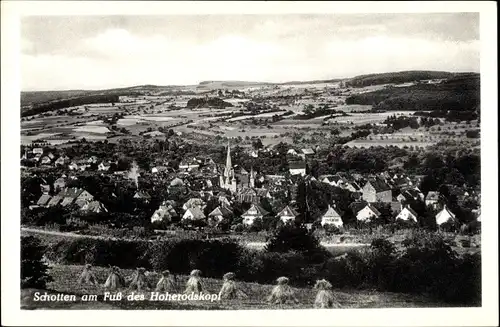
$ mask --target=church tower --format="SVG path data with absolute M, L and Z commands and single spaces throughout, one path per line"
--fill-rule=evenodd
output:
M 253 169 L 253 167 L 251 167 L 251 169 L 249 179 L 249 183 L 251 188 L 254 188 L 255 186 L 255 173 Z
M 236 192 L 236 178 L 232 165 L 230 149 L 230 146 L 228 142 L 226 164 L 224 168 L 223 174 L 220 178 L 221 189 L 222 188 L 229 190 L 233 192 Z

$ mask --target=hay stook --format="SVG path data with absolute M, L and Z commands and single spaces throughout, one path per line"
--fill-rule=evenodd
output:
M 202 284 L 201 281 L 201 271 L 196 269 L 191 272 L 190 277 L 186 284 L 185 294 L 198 293 L 202 292 L 203 290 Z
M 317 281 L 314 287 L 318 292 L 316 296 L 314 304 L 314 308 L 322 309 L 325 308 L 341 308 L 340 304 L 336 301 L 334 295 L 332 291 L 332 287 L 331 283 L 324 279 Z
M 125 281 L 120 272 L 119 268 L 115 266 L 114 265 L 111 269 L 107 279 L 104 285 L 104 287 L 110 290 L 115 290 L 121 287 L 125 287 Z
M 78 283 L 81 284 L 94 285 L 98 285 L 98 282 L 96 276 L 93 271 L 92 269 L 92 265 L 88 264 L 86 264 L 83 270 L 78 279 Z
M 288 284 L 290 280 L 286 277 L 279 277 L 277 280 L 277 284 L 272 290 L 271 294 L 268 298 L 267 301 L 272 304 L 285 304 L 289 302 L 299 303 L 298 299 L 295 296 L 295 292 L 292 287 Z
M 145 274 L 145 268 L 140 267 L 142 268 L 137 268 L 137 269 L 134 273 L 129 279 L 130 281 L 129 285 L 129 289 L 133 289 L 139 291 L 140 291 L 152 288 Z
M 176 282 L 174 276 L 170 274 L 171 273 L 167 270 L 166 270 L 161 273 L 161 277 L 156 286 L 156 291 L 163 291 L 167 292 L 174 291 L 176 288 Z
M 223 276 L 223 284 L 219 293 L 219 297 L 222 299 L 243 299 L 248 297 L 238 286 L 235 280 L 234 281 L 235 275 L 235 274 L 231 272 L 227 273 Z

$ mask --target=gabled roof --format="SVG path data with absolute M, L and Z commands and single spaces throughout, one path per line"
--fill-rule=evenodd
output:
M 190 212 L 194 220 L 195 219 L 204 219 L 205 217 L 204 213 L 203 212 L 198 206 L 194 206 L 187 209 L 185 214 L 186 216 L 187 212 Z
M 369 208 L 375 215 L 380 216 L 381 214 L 375 207 L 370 204 L 368 204 L 362 209 L 360 210 L 362 210 L 366 208 Z
M 418 217 L 418 215 L 409 205 L 407 207 L 406 205 L 403 209 L 404 211 L 405 209 L 409 211 L 413 216 Z
M 340 217 L 340 215 L 333 207 L 329 205 L 327 211 L 321 216 L 324 217 Z
M 315 153 L 313 149 L 309 148 L 308 148 L 301 149 L 302 153 L 305 154 L 313 154 Z
M 47 205 L 50 207 L 58 205 L 63 199 L 63 197 L 59 195 L 54 195 L 56 196 L 53 196 L 50 200 Z
M 101 202 L 97 201 L 91 201 L 83 206 L 82 209 L 83 210 L 85 211 L 98 213 L 101 212 L 105 212 L 109 211 L 107 209 Z
M 257 188 L 255 189 L 257 196 L 263 197 L 265 196 L 269 193 L 268 189 L 264 188 Z
M 296 217 L 298 214 L 295 210 L 288 205 L 282 209 L 277 215 L 278 217 L 285 216 L 291 216 Z
M 51 196 L 47 194 L 43 194 L 39 199 L 37 202 L 37 205 L 43 206 L 48 204 L 52 197 Z
M 138 198 L 147 199 L 151 198 L 151 197 L 147 192 L 143 191 L 137 191 L 134 196 L 134 198 Z
M 369 179 L 369 180 L 366 182 L 371 184 L 377 193 L 386 191 L 391 190 L 391 189 L 387 183 L 379 178 L 378 178 Z
M 256 204 L 252 204 L 251 207 L 242 215 L 254 215 L 253 211 L 255 211 L 257 215 L 261 215 L 264 216 L 268 214 L 268 212 L 258 205 Z
M 210 217 L 213 216 L 221 216 L 226 217 L 232 214 L 232 211 L 228 208 L 225 206 L 219 206 L 207 215 Z
M 72 187 L 73 188 L 68 188 L 64 190 L 61 191 L 58 195 L 59 195 L 65 198 L 77 198 L 84 190 L 80 188 Z
M 443 208 L 436 216 L 441 214 L 442 213 L 447 213 L 453 218 L 455 218 L 455 214 L 449 210 L 447 206 L 445 205 Z

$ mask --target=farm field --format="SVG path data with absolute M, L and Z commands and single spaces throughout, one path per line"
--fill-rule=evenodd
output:
M 105 290 L 102 286 L 106 280 L 109 268 L 93 267 L 99 286 L 90 286 L 78 285 L 77 280 L 84 266 L 72 265 L 52 265 L 49 274 L 55 279 L 47 285 L 49 294 L 61 293 L 77 295 L 77 302 L 33 302 L 33 294 L 38 291 L 43 295 L 44 290 L 28 289 L 22 290 L 21 297 L 21 303 L 22 309 L 71 309 L 76 310 L 101 308 L 110 309 L 174 310 L 224 310 L 247 309 L 312 309 L 316 293 L 312 288 L 296 288 L 296 296 L 299 303 L 281 305 L 267 304 L 266 300 L 274 285 L 238 282 L 239 287 L 247 295 L 246 299 L 237 300 L 205 301 L 148 301 L 151 290 L 135 294 L 144 294 L 146 301 L 102 301 Z M 397 293 L 369 291 L 334 289 L 335 298 L 342 308 L 400 308 L 423 307 L 442 307 L 447 305 L 431 300 L 423 295 L 410 295 Z M 222 279 L 202 278 L 202 284 L 205 292 L 212 294 L 218 294 L 222 285 Z M 94 302 L 85 303 L 78 300 L 83 294 L 98 294 L 98 305 Z M 178 275 L 176 285 L 178 292 L 182 294 L 188 276 Z M 153 286 L 159 279 L 158 273 L 152 272 L 147 275 L 148 280 Z M 134 271 L 125 269 L 121 271 L 124 276 L 132 275 Z M 123 293 L 123 298 L 130 294 L 130 290 L 124 288 L 119 290 Z

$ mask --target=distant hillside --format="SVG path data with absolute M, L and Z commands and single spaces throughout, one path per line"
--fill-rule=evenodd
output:
M 371 92 L 352 95 L 346 99 L 346 104 L 352 104 L 373 105 L 374 109 L 385 110 L 431 111 L 436 110 L 463 111 L 469 111 L 478 110 L 480 106 L 480 79 L 479 74 L 459 74 L 446 80 L 439 84 L 418 83 L 414 85 L 406 87 L 387 87 L 383 89 Z
M 21 111 L 21 116 L 24 117 L 42 113 L 70 107 L 90 104 L 97 103 L 115 103 L 119 101 L 119 96 L 112 94 L 93 94 L 89 95 L 86 95 L 59 100 L 51 101 L 40 104 L 36 104 L 29 108 L 25 108 L 25 109 Z
M 345 80 L 346 86 L 355 87 L 361 87 L 373 85 L 387 84 L 396 83 L 394 84 L 412 82 L 421 80 L 438 79 L 443 79 L 452 77 L 455 74 L 453 73 L 441 71 L 400 71 L 402 72 L 397 72 L 374 74 L 361 75 Z

